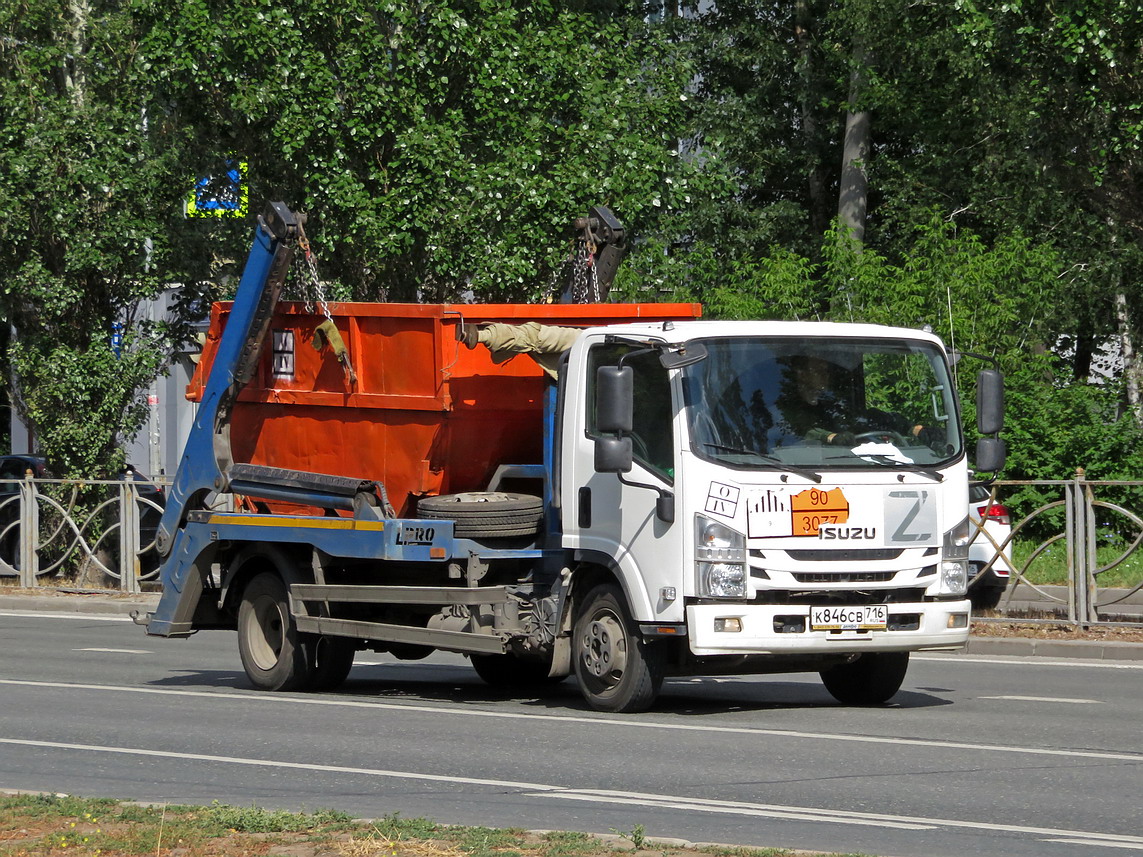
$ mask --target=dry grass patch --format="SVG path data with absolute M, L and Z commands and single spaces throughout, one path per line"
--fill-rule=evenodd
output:
M 58 795 L 0 795 L 0 857 L 619 857 L 765 857 L 791 857 L 809 853 L 775 849 L 686 848 L 647 837 L 639 824 L 630 832 L 601 837 L 583 833 L 437 825 L 428 819 L 405 819 L 393 815 L 369 823 L 332 810 L 309 813 L 293 813 L 216 805 L 202 807 L 145 805 Z

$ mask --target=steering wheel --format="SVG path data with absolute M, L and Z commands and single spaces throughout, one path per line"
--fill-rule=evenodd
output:
M 902 447 L 911 445 L 905 437 L 897 432 L 890 430 L 877 430 L 864 432 L 856 435 L 856 440 L 859 444 L 864 442 L 883 443 L 890 443 L 898 447 Z

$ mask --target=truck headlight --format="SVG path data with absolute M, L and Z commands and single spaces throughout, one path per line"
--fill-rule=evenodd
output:
M 967 517 L 944 535 L 940 572 L 936 584 L 930 591 L 931 595 L 964 596 L 967 590 L 968 574 L 968 557 L 971 534 L 969 519 Z
M 718 522 L 701 515 L 695 515 L 697 591 L 700 597 L 727 598 L 745 598 L 747 593 L 746 552 L 745 536 Z
M 967 564 L 963 561 L 945 561 L 941 563 L 940 589 L 941 594 L 962 595 L 967 591 Z

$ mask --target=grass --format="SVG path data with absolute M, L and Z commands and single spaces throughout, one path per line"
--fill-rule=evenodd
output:
M 573 832 L 544 832 L 478 827 L 444 826 L 427 819 L 390 815 L 374 821 L 353 820 L 349 815 L 330 809 L 305 814 L 265 810 L 257 807 L 148 805 L 59 795 L 21 794 L 0 797 L 0 857 L 268 857 L 536 857 L 601 857 L 634 851 L 647 857 L 794 857 L 795 852 L 781 849 L 687 848 L 655 841 L 638 823 L 629 831 L 608 838 Z
M 1123 587 L 1132 588 L 1143 581 L 1143 550 L 1137 550 L 1123 558 L 1127 545 L 1110 541 L 1096 548 L 1096 560 L 1098 567 L 1110 566 L 1122 558 L 1122 562 L 1098 574 L 1097 583 L 1102 588 Z M 1064 541 L 1060 540 L 1050 545 L 1036 556 L 1026 573 L 1027 578 L 1031 583 L 1047 585 L 1066 585 L 1068 581 L 1068 567 L 1067 548 Z M 1040 542 L 1017 537 L 1010 548 L 1014 568 L 1021 569 L 1040 546 Z

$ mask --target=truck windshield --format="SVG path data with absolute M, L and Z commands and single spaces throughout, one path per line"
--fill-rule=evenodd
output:
M 692 451 L 698 456 L 736 468 L 755 469 L 800 467 L 810 469 L 901 466 L 933 467 L 961 455 L 962 445 L 956 401 L 943 353 L 929 342 L 891 339 L 867 340 L 727 337 L 703 340 L 708 358 L 683 369 L 684 394 Z

